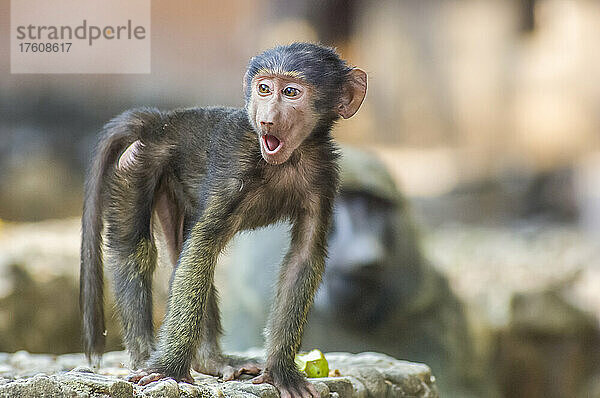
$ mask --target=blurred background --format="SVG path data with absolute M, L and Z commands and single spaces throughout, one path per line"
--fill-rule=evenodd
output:
M 71 352 L 81 351 L 77 301 L 79 233 L 83 178 L 97 133 L 106 121 L 129 107 L 148 105 L 163 108 L 214 105 L 243 106 L 241 83 L 248 58 L 269 47 L 294 41 L 316 41 L 336 47 L 341 56 L 370 74 L 367 99 L 356 116 L 337 125 L 334 136 L 344 145 L 344 184 L 338 201 L 327 277 L 317 299 L 304 347 L 350 351 L 374 350 L 431 365 L 444 396 L 519 397 L 600 397 L 600 64 L 600 2 L 589 0 L 400 0 L 152 1 L 152 73 L 145 75 L 10 75 L 10 2 L 0 0 L 0 351 Z M 260 334 L 270 296 L 270 276 L 281 257 L 260 249 L 265 236 L 280 237 L 285 252 L 286 225 L 237 238 L 223 259 L 218 276 L 223 299 L 226 349 L 237 350 L 261 344 Z M 158 276 L 157 320 L 161 318 L 170 265 L 164 260 Z M 119 330 L 112 319 L 109 330 L 110 349 L 120 348 Z

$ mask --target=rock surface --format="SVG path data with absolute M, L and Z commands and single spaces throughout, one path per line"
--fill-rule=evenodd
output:
M 192 372 L 197 384 L 177 383 L 171 379 L 154 382 L 142 387 L 128 382 L 123 379 L 129 372 L 125 365 L 128 356 L 123 352 L 111 352 L 104 355 L 103 366 L 95 372 L 86 365 L 86 360 L 82 354 L 71 354 L 56 356 L 41 354 L 31 354 L 21 351 L 14 354 L 0 353 L 0 397 L 113 397 L 117 398 L 140 397 L 254 397 L 275 398 L 279 396 L 275 388 L 269 385 L 255 385 L 247 381 L 220 382 L 217 378 Z M 426 365 L 397 360 L 386 355 L 374 353 L 349 354 L 344 353 L 325 354 L 331 368 L 339 370 L 341 376 L 311 379 L 322 397 L 342 398 L 349 397 L 413 397 L 434 398 L 439 397 L 434 377 Z

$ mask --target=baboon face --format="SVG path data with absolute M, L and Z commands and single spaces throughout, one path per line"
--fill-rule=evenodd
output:
M 276 165 L 285 162 L 293 152 L 310 134 L 316 125 L 318 118 L 313 108 L 313 97 L 314 89 L 301 79 L 273 74 L 262 74 L 256 76 L 252 81 L 252 89 L 249 109 L 249 116 L 254 128 L 257 132 L 262 156 L 267 163 Z
M 340 117 L 348 118 L 355 114 L 364 100 L 367 89 L 367 74 L 358 68 L 349 67 L 336 53 L 333 49 L 309 43 L 294 43 L 288 46 L 280 46 L 266 51 L 252 58 L 249 63 L 243 82 L 246 107 L 250 121 L 257 133 L 262 156 L 268 164 L 280 164 L 288 160 L 292 153 L 313 133 L 318 134 L 329 130 L 333 122 Z
M 376 314 L 380 305 L 385 283 L 385 278 L 390 276 L 389 269 L 393 260 L 390 248 L 393 243 L 392 232 L 396 209 L 392 204 L 361 192 L 343 192 L 336 200 L 333 225 L 330 232 L 327 265 L 323 287 L 319 292 L 315 301 L 315 307 L 323 311 L 332 312 L 352 322 L 372 319 Z

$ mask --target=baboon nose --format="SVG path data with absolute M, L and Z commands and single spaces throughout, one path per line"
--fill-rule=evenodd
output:
M 273 127 L 273 122 L 266 121 L 262 121 L 260 122 L 261 126 L 261 129 L 266 132 L 269 132 Z

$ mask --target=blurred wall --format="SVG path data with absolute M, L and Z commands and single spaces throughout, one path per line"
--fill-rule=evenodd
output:
M 13 75 L 9 74 L 9 0 L 0 0 L 0 219 L 35 219 L 79 214 L 81 179 L 94 135 L 106 120 L 127 107 L 141 105 L 165 107 L 218 104 L 242 106 L 241 80 L 247 60 L 258 51 L 275 44 L 298 40 L 318 40 L 337 47 L 343 56 L 369 72 L 369 94 L 360 115 L 340 125 L 336 133 L 341 141 L 377 149 L 409 196 L 429 196 L 447 192 L 462 183 L 501 176 L 507 173 L 526 174 L 575 164 L 599 147 L 600 63 L 596 40 L 600 35 L 600 3 L 592 0 L 515 0 L 329 1 L 180 1 L 152 0 L 152 74 L 144 75 Z M 42 176 L 36 174 L 45 165 L 49 166 Z

